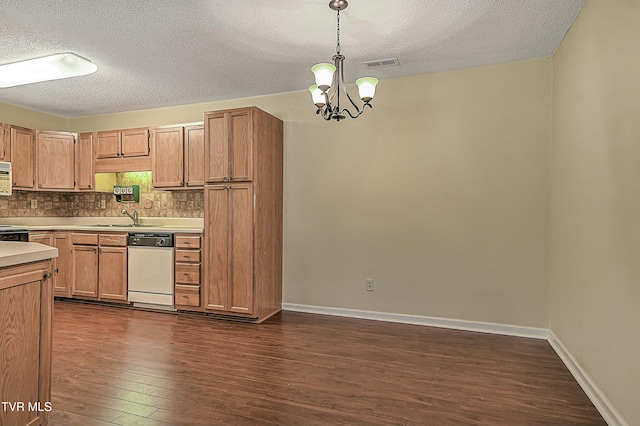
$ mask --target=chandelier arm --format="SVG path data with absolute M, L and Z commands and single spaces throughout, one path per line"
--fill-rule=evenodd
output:
M 357 117 L 358 116 L 362 113 L 362 111 L 353 100 L 349 94 L 347 90 L 346 84 L 344 82 L 344 70 L 343 65 L 344 57 L 341 57 L 340 62 L 340 69 L 339 67 L 340 75 L 340 82 L 342 86 L 342 88 L 348 99 L 355 109 L 357 114 L 355 117 L 351 114 L 348 109 L 344 108 L 342 112 L 347 111 L 349 115 L 353 118 Z

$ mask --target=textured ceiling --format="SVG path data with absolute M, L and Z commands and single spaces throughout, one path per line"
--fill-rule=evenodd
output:
M 98 71 L 90 76 L 0 89 L 0 101 L 69 118 L 175 105 L 221 100 L 307 89 L 314 81 L 309 67 L 319 62 L 330 62 L 335 50 L 335 13 L 328 8 L 328 0 L 296 0 L 288 2 L 257 0 L 76 0 L 0 0 L 0 64 L 69 51 L 85 57 L 98 65 Z M 372 75 L 383 79 L 551 56 L 554 52 L 584 4 L 585 0 L 350 0 L 349 7 L 341 13 L 341 45 L 345 60 L 345 81 L 352 82 L 359 76 Z M 368 70 L 363 61 L 397 57 L 401 65 Z

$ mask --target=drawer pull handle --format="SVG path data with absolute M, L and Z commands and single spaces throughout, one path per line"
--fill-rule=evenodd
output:
M 182 275 L 186 277 L 190 276 L 189 275 L 188 273 L 183 273 Z
M 48 279 L 52 277 L 52 273 L 50 272 L 46 272 L 48 273 L 44 274 L 43 279 Z
M 189 299 L 189 297 L 190 296 L 186 295 L 181 296 L 185 299 Z
M 183 255 L 183 258 L 187 259 L 190 257 L 187 255 Z

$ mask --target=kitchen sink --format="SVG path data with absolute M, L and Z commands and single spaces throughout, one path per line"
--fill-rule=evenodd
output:
M 145 224 L 141 225 L 125 224 L 126 225 L 118 224 L 96 224 L 90 226 L 103 227 L 124 227 L 129 228 L 150 227 L 161 227 L 164 225 L 155 225 Z

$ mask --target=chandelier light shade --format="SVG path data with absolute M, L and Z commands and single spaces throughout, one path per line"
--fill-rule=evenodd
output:
M 337 33 L 336 54 L 332 58 L 335 64 L 327 63 L 322 63 L 315 65 L 311 69 L 315 76 L 315 84 L 309 88 L 314 103 L 317 108 L 316 114 L 321 115 L 326 121 L 333 120 L 339 121 L 348 117 L 357 118 L 364 112 L 365 107 L 373 108 L 370 102 L 373 98 L 378 80 L 373 77 L 367 77 L 359 78 L 356 82 L 360 97 L 364 104 L 359 108 L 348 93 L 344 79 L 344 57 L 340 52 L 340 11 L 346 9 L 348 5 L 347 0 L 333 0 L 328 3 L 331 9 L 337 12 Z M 345 94 L 347 99 L 354 111 L 340 106 L 341 91 Z
M 333 65 L 328 63 L 321 63 L 312 67 L 312 71 L 314 74 L 317 87 L 323 92 L 329 89 L 332 83 L 334 74 L 337 68 Z
M 371 77 L 363 77 L 356 80 L 356 84 L 358 87 L 360 98 L 366 103 L 372 100 L 375 94 L 375 89 L 378 82 L 377 78 Z

